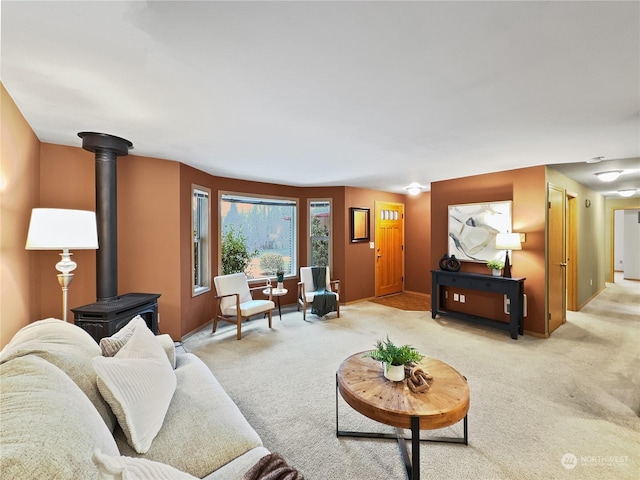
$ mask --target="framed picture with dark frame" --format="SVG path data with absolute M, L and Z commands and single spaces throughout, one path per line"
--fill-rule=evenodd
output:
M 350 207 L 351 243 L 365 242 L 369 242 L 370 238 L 370 209 L 364 208 Z

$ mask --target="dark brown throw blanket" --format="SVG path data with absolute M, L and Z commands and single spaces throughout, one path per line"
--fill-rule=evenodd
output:
M 335 293 L 327 290 L 326 285 L 326 267 L 312 267 L 312 277 L 314 285 L 315 295 L 311 307 L 311 313 L 315 314 L 322 317 L 331 312 L 336 311 L 337 307 L 337 301 Z
M 263 457 L 244 475 L 243 480 L 304 480 L 304 478 L 295 468 L 288 466 L 285 460 L 278 453 L 272 453 Z

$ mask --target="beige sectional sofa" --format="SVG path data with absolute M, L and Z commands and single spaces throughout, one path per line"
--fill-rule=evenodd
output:
M 169 336 L 149 337 L 150 331 L 138 333 L 138 329 L 117 348 L 113 357 L 105 357 L 101 348 L 88 333 L 72 324 L 54 318 L 34 322 L 20 330 L 0 353 L 0 470 L 3 478 L 21 479 L 194 478 L 225 480 L 241 479 L 260 459 L 269 454 L 256 433 L 204 363 L 192 354 L 177 354 Z M 109 384 L 111 376 L 123 384 L 115 386 Z M 136 392 L 140 384 L 149 391 Z M 148 379 L 143 372 L 146 368 L 149 372 Z

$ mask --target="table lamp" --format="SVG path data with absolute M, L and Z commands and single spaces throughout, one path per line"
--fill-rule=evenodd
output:
M 496 239 L 495 248 L 498 250 L 505 250 L 505 261 L 503 273 L 503 277 L 511 278 L 510 262 L 509 257 L 509 250 L 521 250 L 522 248 L 519 233 L 499 233 L 496 235 Z
M 62 250 L 61 259 L 56 265 L 56 269 L 62 273 L 57 275 L 59 284 L 62 288 L 63 314 L 63 320 L 67 322 L 67 300 L 68 288 L 74 276 L 72 272 L 78 266 L 71 258 L 70 249 L 98 249 L 96 214 L 91 211 L 47 208 L 34 208 L 32 212 L 26 244 L 26 250 Z

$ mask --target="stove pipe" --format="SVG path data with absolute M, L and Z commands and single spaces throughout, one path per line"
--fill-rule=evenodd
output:
M 97 302 L 113 301 L 118 295 L 117 249 L 117 181 L 116 160 L 117 156 L 127 156 L 129 148 L 133 146 L 131 142 L 125 139 L 108 134 L 91 132 L 79 132 L 78 136 L 82 139 L 82 147 L 95 154 L 96 213 L 99 248 L 96 253 L 96 276 Z

